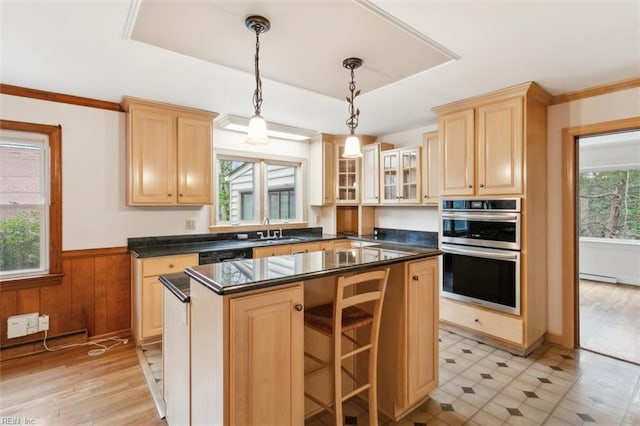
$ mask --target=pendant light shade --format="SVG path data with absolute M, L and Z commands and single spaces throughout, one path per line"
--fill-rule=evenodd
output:
M 254 115 L 249 122 L 248 129 L 248 133 L 245 142 L 252 145 L 265 145 L 269 143 L 267 135 L 267 127 L 266 122 L 261 115 Z
M 244 143 L 254 145 L 263 145 L 268 144 L 267 127 L 266 122 L 261 115 L 262 93 L 259 65 L 260 34 L 267 32 L 270 28 L 270 24 L 269 20 L 261 16 L 250 16 L 245 19 L 245 26 L 250 30 L 256 34 L 256 47 L 254 63 L 256 86 L 253 97 L 254 116 L 250 119 L 248 133 Z
M 349 117 L 346 122 L 347 126 L 350 130 L 350 136 L 346 139 L 344 151 L 342 155 L 343 158 L 357 158 L 362 157 L 359 138 L 354 134 L 357 126 L 360 112 L 360 110 L 355 108 L 353 103 L 355 98 L 360 94 L 360 90 L 356 90 L 354 74 L 354 70 L 362 65 L 362 60 L 359 58 L 348 58 L 343 61 L 343 67 L 351 71 L 350 72 L 351 80 L 349 84 L 349 88 L 350 96 L 345 97 L 348 103 Z
M 357 158 L 362 157 L 361 149 L 360 144 L 358 137 L 354 135 L 349 135 L 346 140 L 344 151 L 342 155 L 343 158 Z

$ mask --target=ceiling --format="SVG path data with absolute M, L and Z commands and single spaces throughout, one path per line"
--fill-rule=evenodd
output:
M 279 1 L 263 2 L 256 6 L 254 2 L 231 1 L 195 2 L 186 7 L 180 2 L 142 2 L 135 17 L 131 38 L 146 43 L 251 74 L 254 73 L 255 32 L 246 28 L 244 18 L 257 14 L 271 20 L 271 28 L 260 37 L 260 73 L 262 77 L 343 100 L 348 92 L 349 73 L 342 65 L 344 58 L 358 57 L 364 62 L 356 72 L 357 88 L 367 93 L 455 59 L 455 55 L 410 28 L 390 19 L 370 3 L 362 1 L 335 1 L 330 3 L 318 1 Z M 368 28 L 375 28 L 376 39 L 369 39 Z
M 574 91 L 640 76 L 640 0 L 551 1 L 397 0 L 352 0 L 178 1 L 63 1 L 23 2 L 0 0 L 0 82 L 8 84 L 117 102 L 127 95 L 242 116 L 252 116 L 252 99 L 255 83 L 252 71 L 255 37 L 244 26 L 244 15 L 251 13 L 263 14 L 271 20 L 272 29 L 261 36 L 261 66 L 264 101 L 261 114 L 269 121 L 328 133 L 346 133 L 348 73 L 340 64 L 346 56 L 361 56 L 365 63 L 355 76 L 362 93 L 355 101 L 361 112 L 358 133 L 382 135 L 436 124 L 433 107 L 528 81 L 536 81 L 554 95 Z M 302 18 L 294 19 L 299 10 L 308 12 Z

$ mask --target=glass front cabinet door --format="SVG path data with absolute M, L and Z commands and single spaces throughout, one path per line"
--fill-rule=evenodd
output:
M 342 155 L 344 151 L 344 143 L 336 144 L 336 168 L 337 172 L 336 187 L 336 203 L 349 204 L 357 204 L 359 201 L 359 184 L 358 180 L 360 164 L 360 159 L 356 158 L 343 158 Z
M 398 149 L 381 152 L 381 168 L 380 168 L 382 187 L 382 203 L 388 204 L 413 203 L 420 203 L 420 184 L 421 176 L 420 161 L 421 147 L 413 147 L 415 148 Z

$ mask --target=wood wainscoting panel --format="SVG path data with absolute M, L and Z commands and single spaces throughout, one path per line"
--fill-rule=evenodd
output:
M 71 286 L 68 280 L 63 279 L 60 284 L 54 286 L 40 287 L 40 308 L 39 312 L 43 314 L 49 314 L 49 335 L 54 336 L 58 335 L 67 331 L 75 330 L 72 326 L 71 317 L 72 307 Z M 63 261 L 63 268 L 65 266 Z
M 95 331 L 94 321 L 95 317 L 95 289 L 96 285 L 95 280 L 95 258 L 63 258 L 63 269 L 65 273 L 63 281 L 68 281 L 71 286 L 71 299 L 72 305 L 71 318 L 72 328 L 75 329 L 87 328 L 89 336 L 93 335 Z
M 49 315 L 49 338 L 86 329 L 89 337 L 130 329 L 130 308 L 131 304 L 130 285 L 130 255 L 125 247 L 67 251 L 63 253 L 63 270 L 64 276 L 60 284 L 9 291 L 3 291 L 0 300 L 0 348 L 44 339 L 44 332 L 8 340 L 6 329 L 7 320 L 9 316 L 33 312 Z

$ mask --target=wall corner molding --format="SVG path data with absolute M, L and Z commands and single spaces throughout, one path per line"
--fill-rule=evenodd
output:
M 53 102 L 64 103 L 75 105 L 121 112 L 123 112 L 123 110 L 119 103 L 112 102 L 77 96 L 35 89 L 16 86 L 0 83 L 0 94 L 4 94 L 42 100 Z
M 640 87 L 640 77 L 635 78 L 593 87 L 577 91 L 556 95 L 551 98 L 548 104 L 548 106 L 569 102 L 590 97 L 598 96 L 606 94 L 638 87 Z

